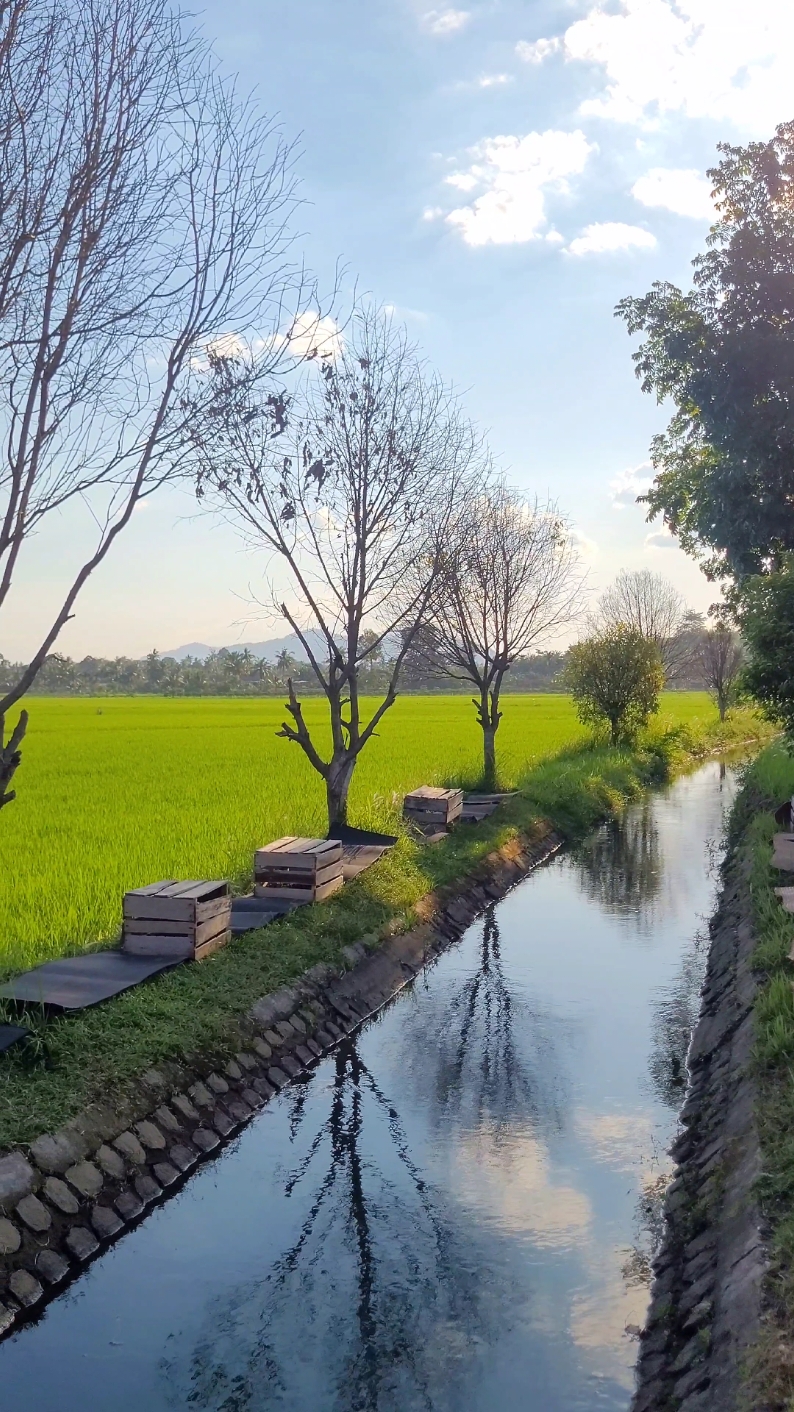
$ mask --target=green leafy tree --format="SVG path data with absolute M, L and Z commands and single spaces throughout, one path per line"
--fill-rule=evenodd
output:
M 601 726 L 608 722 L 613 745 L 632 737 L 658 709 L 658 697 L 664 683 L 664 672 L 658 647 L 634 628 L 620 623 L 574 645 L 570 650 L 563 680 L 574 699 L 579 717 L 583 723 Z
M 750 659 L 744 673 L 744 685 L 761 704 L 769 717 L 784 726 L 788 736 L 794 736 L 794 555 L 788 555 L 780 569 L 770 574 L 752 579 L 744 587 L 740 612 L 740 620 Z
M 669 283 L 656 283 L 645 297 L 623 299 L 617 311 L 632 332 L 646 335 L 634 361 L 644 390 L 676 405 L 669 427 L 651 443 L 656 478 L 645 500 L 652 518 L 660 515 L 686 551 L 700 559 L 710 578 L 727 578 L 774 571 L 794 542 L 794 123 L 779 125 L 772 140 L 738 147 L 721 144 L 722 161 L 710 173 L 719 217 L 708 238 L 706 251 L 694 259 L 694 285 L 687 293 Z

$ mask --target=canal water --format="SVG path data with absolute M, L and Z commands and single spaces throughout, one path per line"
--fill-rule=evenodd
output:
M 0 1406 L 47 1412 L 164 1412 L 173 1408 L 218 1412 L 614 1412 L 630 1407 L 637 1334 L 648 1299 L 649 1263 L 660 1230 L 662 1197 L 685 1079 L 685 1054 L 697 1009 L 724 817 L 735 790 L 734 771 L 713 761 L 599 830 L 582 848 L 556 858 L 522 882 L 373 1022 L 265 1109 L 227 1150 L 99 1261 L 34 1324 L 0 1347 Z

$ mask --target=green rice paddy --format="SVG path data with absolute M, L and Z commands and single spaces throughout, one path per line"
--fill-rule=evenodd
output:
M 29 702 L 31 721 L 16 782 L 18 798 L 0 814 L 0 974 L 6 974 L 114 936 L 119 928 L 121 896 L 126 889 L 168 877 L 228 877 L 242 887 L 250 876 L 253 848 L 284 833 L 319 835 L 325 832 L 323 786 L 296 746 L 275 736 L 285 711 L 276 699 L 104 698 L 33 698 Z M 398 823 L 403 792 L 422 783 L 476 783 L 480 767 L 480 734 L 471 703 L 461 695 L 400 698 L 361 757 L 351 791 L 350 820 L 362 826 L 392 828 Z M 569 698 L 550 695 L 506 697 L 497 750 L 504 784 L 518 783 L 532 766 L 583 738 Z M 717 717 L 705 694 L 667 694 L 661 722 L 711 729 Z M 323 721 L 323 701 L 308 700 L 305 714 L 310 725 Z

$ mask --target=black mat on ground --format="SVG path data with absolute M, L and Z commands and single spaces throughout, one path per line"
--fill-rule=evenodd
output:
M 392 845 L 356 845 L 344 844 L 342 856 L 343 874 L 345 882 L 350 881 L 375 863 L 386 853 L 390 851 Z
M 48 1010 L 60 1012 L 78 1010 L 100 1003 L 182 963 L 170 957 L 150 957 L 132 956 L 118 950 L 109 950 L 53 961 L 14 978 L 0 988 L 0 996 L 20 1005 L 41 1005 Z
M 460 817 L 464 821 L 480 821 L 494 813 L 500 805 L 492 802 L 486 803 L 464 802 Z
M 331 824 L 326 838 L 340 841 L 344 844 L 355 845 L 376 845 L 392 846 L 398 841 L 396 836 L 360 829 L 344 824 Z
M 254 896 L 232 898 L 231 930 L 234 935 L 263 927 L 300 906 L 305 904 L 294 900 L 261 898 Z
M 5 1024 L 0 1024 L 0 1054 L 4 1053 L 29 1036 L 30 1031 L 23 1027 Z
M 462 822 L 479 822 L 490 816 L 500 805 L 505 800 L 515 797 L 515 792 L 507 793 L 470 793 L 464 794 L 461 818 Z
M 507 799 L 516 797 L 518 791 L 509 791 L 511 792 L 473 793 L 465 793 L 463 799 L 463 803 L 480 804 L 490 803 L 498 804 Z

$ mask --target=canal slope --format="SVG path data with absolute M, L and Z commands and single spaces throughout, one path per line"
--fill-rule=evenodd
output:
M 688 1055 L 689 1085 L 681 1116 L 682 1130 L 671 1150 L 678 1164 L 665 1201 L 665 1238 L 654 1265 L 656 1277 L 638 1364 L 638 1389 L 632 1412 L 734 1412 L 760 1403 L 745 1401 L 746 1362 L 759 1337 L 763 1281 L 767 1264 L 756 1192 L 762 1166 L 757 1127 L 757 1087 L 753 1057 L 758 980 L 753 968 L 756 945 L 749 885 L 750 861 L 735 840 L 726 863 L 718 908 L 710 924 L 711 945 L 699 1019 Z

